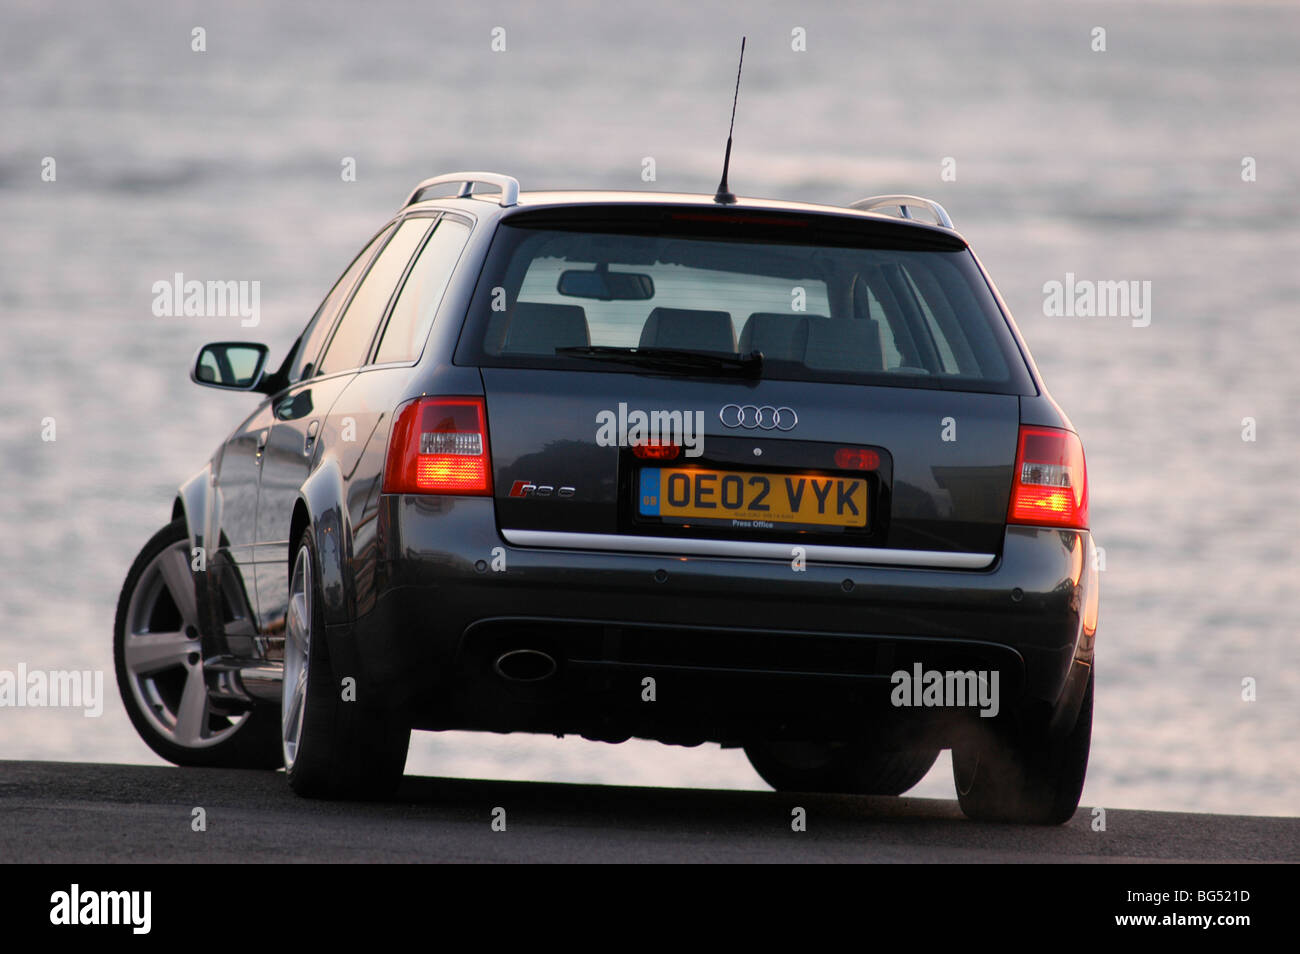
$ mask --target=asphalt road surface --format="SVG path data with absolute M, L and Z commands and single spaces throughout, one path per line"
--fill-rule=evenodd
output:
M 1070 824 L 1054 828 L 977 824 L 963 818 L 954 800 L 867 798 L 721 790 L 671 789 L 407 777 L 393 802 L 367 804 L 308 801 L 291 794 L 282 773 L 90 764 L 0 761 L 0 861 L 13 862 L 827 862 L 1300 862 L 1300 818 L 1234 816 L 1106 809 L 1106 831 L 1093 831 L 1093 808 L 1081 806 Z M 792 831 L 793 809 L 806 811 L 806 831 Z M 195 808 L 202 808 L 207 831 L 194 831 Z

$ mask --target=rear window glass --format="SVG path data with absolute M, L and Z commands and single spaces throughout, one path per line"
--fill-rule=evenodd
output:
M 562 351 L 575 348 L 666 348 L 729 354 L 762 353 L 764 378 L 875 384 L 1033 394 L 1033 386 L 1005 321 L 969 251 L 867 248 L 667 235 L 640 235 L 501 225 L 476 292 L 457 358 L 461 363 L 637 373 L 637 367 L 582 359 Z

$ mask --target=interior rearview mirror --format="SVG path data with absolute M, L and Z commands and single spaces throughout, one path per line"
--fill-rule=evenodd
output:
M 201 385 L 222 389 L 249 391 L 257 390 L 262 381 L 269 349 L 263 344 L 240 342 L 222 342 L 207 344 L 200 348 L 191 367 L 191 380 Z
M 590 270 L 567 270 L 562 272 L 557 283 L 557 290 L 564 296 L 604 300 L 646 300 L 654 297 L 655 289 L 653 278 L 649 274 L 628 272 L 610 272 L 607 265 Z

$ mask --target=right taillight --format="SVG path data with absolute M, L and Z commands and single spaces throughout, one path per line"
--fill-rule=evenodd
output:
M 1088 495 L 1085 459 L 1081 443 L 1077 435 L 1070 431 L 1054 428 L 1021 426 L 1007 523 L 1083 529 L 1088 529 Z
M 492 485 L 484 400 L 480 397 L 433 397 L 414 400 L 399 408 L 390 438 L 382 492 L 463 495 L 492 495 Z

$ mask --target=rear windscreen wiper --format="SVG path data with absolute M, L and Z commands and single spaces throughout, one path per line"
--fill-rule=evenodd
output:
M 757 377 L 761 375 L 763 363 L 763 353 L 756 351 L 744 355 L 682 349 L 651 347 L 641 348 L 605 346 L 574 346 L 556 348 L 557 355 L 628 364 L 652 369 L 672 371 L 676 370 L 699 371 Z

